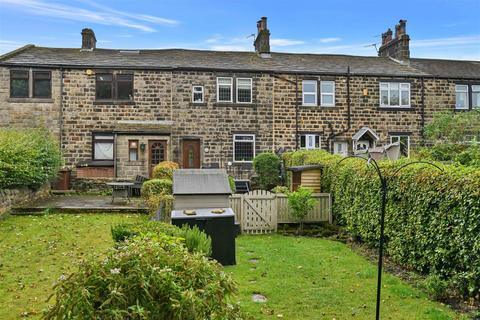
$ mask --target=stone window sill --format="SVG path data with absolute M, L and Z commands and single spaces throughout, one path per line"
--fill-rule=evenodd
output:
M 208 104 L 204 102 L 202 103 L 195 103 L 191 102 L 188 104 L 192 107 L 206 107 L 207 105 Z
M 96 100 L 92 103 L 95 105 L 134 105 L 135 103 L 135 101 L 131 100 Z
M 53 103 L 54 101 L 53 99 L 49 98 L 9 98 L 8 97 L 7 102 L 18 103 Z
M 217 102 L 213 104 L 216 107 L 253 107 L 253 108 L 257 107 L 257 104 L 255 103 L 244 103 L 226 102 Z
M 378 110 L 385 111 L 415 111 L 415 108 L 411 107 L 378 107 Z
M 309 109 L 317 110 L 319 109 L 326 110 L 333 109 L 331 110 L 340 109 L 341 107 L 336 105 L 334 106 L 321 106 L 317 105 L 313 106 L 305 105 L 299 105 L 299 108 L 302 109 L 308 110 Z

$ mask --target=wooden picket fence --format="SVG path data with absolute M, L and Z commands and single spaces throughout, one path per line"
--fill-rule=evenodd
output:
M 297 222 L 290 216 L 287 195 L 283 194 L 276 194 L 263 190 L 255 190 L 245 194 L 235 194 L 230 197 L 230 206 L 233 210 L 236 217 L 236 221 L 240 222 L 242 232 L 249 233 L 267 233 L 276 231 L 279 223 L 292 223 Z M 317 202 L 314 210 L 307 215 L 305 222 L 320 222 L 325 221 L 332 222 L 331 201 L 331 196 L 327 193 L 314 193 L 313 197 Z

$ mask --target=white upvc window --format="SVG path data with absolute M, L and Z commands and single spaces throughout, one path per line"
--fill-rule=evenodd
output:
M 410 97 L 410 83 L 388 82 L 380 82 L 380 107 L 404 107 L 408 108 L 411 106 Z
M 300 148 L 309 150 L 314 149 L 320 149 L 321 147 L 321 140 L 319 135 L 317 134 L 302 134 L 304 135 L 300 135 Z
M 334 141 L 333 148 L 333 153 L 345 156 L 349 155 L 348 154 L 348 143 L 344 141 Z
M 236 102 L 239 103 L 251 103 L 252 101 L 252 79 L 250 78 L 237 78 L 236 81 Z
M 233 162 L 252 162 L 255 156 L 255 134 L 233 134 Z
M 330 107 L 335 106 L 335 81 L 321 81 L 320 88 L 320 105 L 323 106 Z
M 317 81 L 315 80 L 303 80 L 302 83 L 302 105 L 307 106 L 316 106 L 317 104 Z
M 479 109 L 480 107 L 480 85 L 473 85 L 471 86 L 472 90 L 472 108 L 475 109 Z
M 390 142 L 393 143 L 399 143 L 400 147 L 400 152 L 401 156 L 408 157 L 409 157 L 410 147 L 410 136 L 408 135 L 392 135 L 390 138 Z
M 217 102 L 233 102 L 233 78 L 229 77 L 218 77 L 217 80 Z
M 455 108 L 459 110 L 464 110 L 469 109 L 468 89 L 468 85 L 457 85 L 455 86 L 456 94 L 456 99 Z
M 196 85 L 192 87 L 192 102 L 195 103 L 203 103 L 204 101 L 204 88 L 205 87 Z

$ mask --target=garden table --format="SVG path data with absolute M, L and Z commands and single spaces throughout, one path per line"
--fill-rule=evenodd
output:
M 126 199 L 129 203 L 130 199 L 129 188 L 135 184 L 131 182 L 111 182 L 106 184 L 112 187 L 112 202 L 110 203 L 114 203 L 115 199 L 116 198 L 114 197 Z

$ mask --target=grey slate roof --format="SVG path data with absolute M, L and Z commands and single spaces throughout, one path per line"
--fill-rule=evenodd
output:
M 431 59 L 425 59 L 412 58 L 410 61 L 410 65 L 415 68 L 423 71 L 435 77 L 468 78 L 473 78 L 480 79 L 480 61 L 469 61 L 453 60 Z
M 225 170 L 219 169 L 179 169 L 174 171 L 173 180 L 173 194 L 176 195 L 211 194 L 231 194 L 231 190 L 229 185 L 228 176 Z
M 403 76 L 419 76 L 465 78 L 473 78 L 480 79 L 480 61 L 470 61 L 427 59 L 411 59 L 409 63 L 401 63 L 385 57 L 317 54 L 271 53 L 271 58 L 262 58 L 254 52 L 218 51 L 176 49 L 144 50 L 96 49 L 92 51 L 81 51 L 77 48 L 49 48 L 29 45 L 0 57 L 0 65 L 38 66 L 84 68 L 162 69 L 238 71 L 315 74 L 346 74 L 348 66 L 352 75 Z
M 408 66 L 400 64 L 388 58 L 341 55 L 272 53 L 270 58 L 262 58 L 254 52 L 233 52 L 177 49 L 125 51 L 110 49 L 96 49 L 92 51 L 80 51 L 79 49 L 49 48 L 33 46 L 0 60 L 2 64 L 17 65 L 36 65 L 105 68 L 114 67 L 138 69 L 194 69 L 217 70 L 230 70 L 268 72 L 287 72 L 335 74 L 345 74 L 349 65 L 352 74 L 408 76 L 406 75 L 423 75 L 424 73 Z

